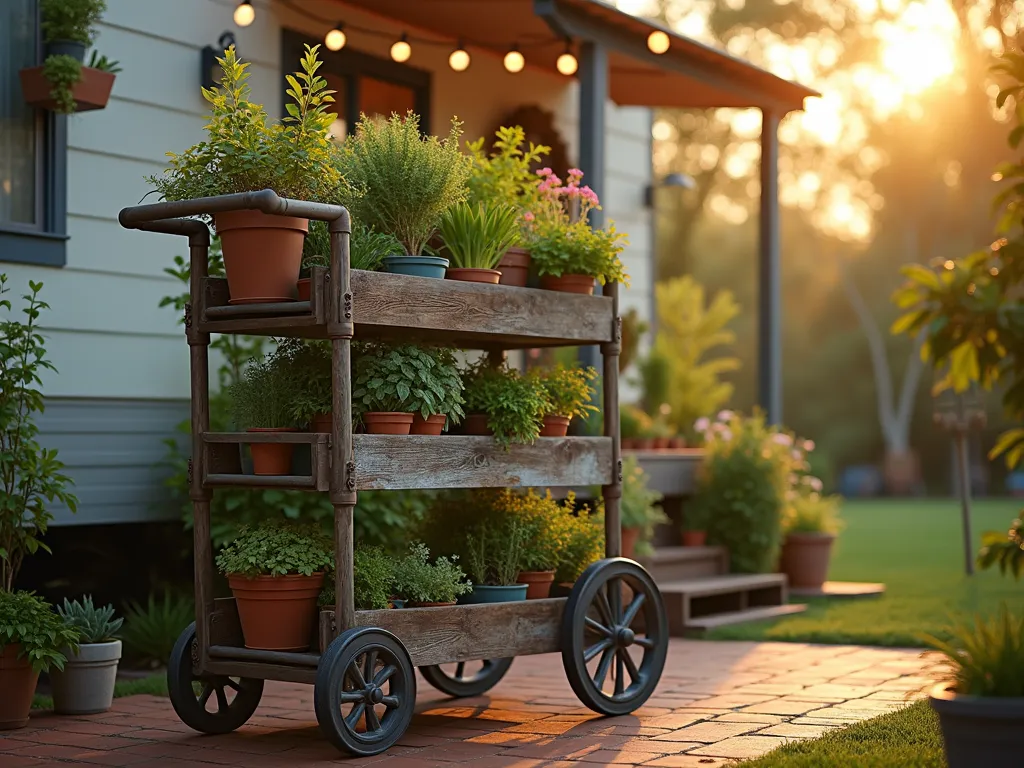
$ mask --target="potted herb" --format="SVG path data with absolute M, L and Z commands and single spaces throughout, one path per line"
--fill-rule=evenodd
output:
M 348 180 L 363 193 L 353 204 L 353 217 L 363 220 L 376 231 L 394 235 L 405 253 L 394 253 L 383 258 L 386 271 L 411 276 L 442 278 L 448 265 L 447 259 L 422 253 L 435 233 L 445 211 L 465 198 L 469 161 L 459 150 L 460 123 L 453 119 L 449 135 L 444 139 L 421 135 L 419 117 L 410 111 L 404 118 L 394 114 L 388 119 L 361 116 L 354 133 L 346 142 L 344 166 Z
M 291 398 L 293 389 L 283 357 L 275 354 L 252 361 L 245 370 L 240 380 L 230 387 L 230 393 L 237 425 L 247 432 L 269 434 L 297 431 Z M 290 475 L 294 443 L 259 442 L 250 444 L 253 461 L 253 472 L 257 475 Z
M 77 651 L 70 648 L 62 650 L 67 660 L 62 670 L 53 670 L 50 674 L 53 691 L 54 710 L 57 714 L 70 715 L 96 714 L 108 710 L 112 703 L 119 659 L 121 658 L 122 642 L 115 637 L 123 622 L 123 618 L 114 618 L 114 606 L 95 607 L 91 596 L 85 596 L 81 602 L 66 600 L 56 608 L 64 623 L 77 631 L 79 638 Z
M 353 557 L 353 583 L 354 601 L 356 610 L 380 610 L 394 607 L 392 597 L 395 580 L 395 565 L 393 560 L 381 547 L 356 547 Z M 326 580 L 318 600 L 318 606 L 334 608 L 336 603 L 334 580 Z
M 295 338 L 279 339 L 277 348 L 271 356 L 273 366 L 281 366 L 283 370 L 276 372 L 283 378 L 287 378 L 287 391 L 285 399 L 289 409 L 291 424 L 308 425 L 310 432 L 331 432 L 333 399 L 331 371 L 332 352 L 330 342 Z
M 282 197 L 321 202 L 336 202 L 344 185 L 338 160 L 340 148 L 331 140 L 328 129 L 335 116 L 327 109 L 333 98 L 325 80 L 316 73 L 321 64 L 316 54 L 319 46 L 307 47 L 298 72 L 289 76 L 287 114 L 279 124 L 269 124 L 264 106 L 250 100 L 248 64 L 240 62 L 232 45 L 219 60 L 223 73 L 220 87 L 202 91 L 213 112 L 206 126 L 208 138 L 179 154 L 170 154 L 169 168 L 160 176 L 147 178 L 163 200 L 173 201 L 270 189 Z M 290 301 L 294 299 L 308 221 L 299 217 L 272 215 L 250 209 L 217 213 L 212 220 L 221 240 L 230 300 L 233 304 Z
M 395 571 L 396 592 L 400 598 L 407 600 L 411 607 L 430 607 L 454 605 L 458 597 L 471 591 L 472 585 L 465 581 L 466 576 L 462 569 L 456 564 L 457 556 L 437 558 L 434 563 L 429 563 L 430 551 L 423 543 L 416 543 L 410 549 L 409 553 L 396 564 Z
M 63 621 L 45 600 L 31 593 L 22 591 L 14 592 L 4 589 L 0 593 L 0 700 L 0 730 L 21 728 L 28 723 L 29 712 L 39 673 L 52 667 L 62 669 L 66 660 L 65 650 L 77 651 L 78 631 Z
M 540 433 L 541 437 L 565 437 L 572 418 L 576 416 L 586 420 L 591 413 L 595 413 L 599 410 L 589 403 L 595 390 L 587 383 L 597 378 L 597 372 L 593 367 L 581 368 L 570 368 L 560 364 L 553 369 L 535 373 L 547 397 L 548 404 L 543 413 L 543 425 Z
M 350 269 L 377 271 L 387 255 L 395 253 L 400 246 L 394 236 L 373 230 L 360 221 L 353 220 L 350 241 Z M 309 232 L 304 242 L 302 267 L 297 285 L 298 301 L 307 301 L 311 299 L 310 271 L 314 267 L 330 268 L 330 236 L 327 222 L 319 221 L 310 221 Z
M 266 520 L 255 527 L 243 526 L 235 540 L 217 555 L 216 562 L 220 571 L 226 575 L 237 607 L 246 647 L 266 650 L 303 651 L 308 649 L 316 611 L 316 606 L 325 575 L 333 566 L 333 549 L 331 540 L 316 526 L 301 526 Z
M 638 405 L 620 405 L 620 430 L 621 446 L 623 450 L 631 450 L 641 448 L 644 433 L 650 428 L 651 419 Z
M 566 539 L 555 575 L 556 584 L 561 592 L 567 592 L 588 566 L 602 558 L 605 550 L 604 515 L 602 510 L 593 512 L 585 505 L 571 510 L 566 519 Z
M 495 268 L 508 249 L 519 241 L 519 214 L 511 205 L 475 206 L 462 202 L 453 206 L 446 211 L 441 220 L 439 230 L 453 266 L 448 268 L 446 277 L 450 279 L 495 284 L 500 280 L 501 272 Z
M 928 645 L 944 655 L 949 665 L 949 678 L 935 686 L 929 700 L 938 715 L 948 768 L 974 768 L 981 765 L 990 768 L 1011 768 L 1021 764 L 1021 736 L 1024 722 L 1024 618 L 1012 615 L 1004 602 L 999 614 L 988 619 L 976 617 L 973 623 L 964 622 L 952 628 L 949 641 L 930 636 L 923 638 Z
M 531 532 L 522 521 L 508 517 L 497 520 L 486 520 L 474 526 L 466 533 L 462 559 L 466 564 L 473 586 L 471 592 L 459 598 L 459 603 L 468 604 L 503 602 L 524 600 L 527 596 L 528 585 L 519 581 L 520 570 L 524 561 Z
M 519 581 L 528 584 L 527 599 L 537 599 L 549 597 L 555 574 L 562 560 L 569 536 L 570 520 L 575 504 L 575 495 L 571 492 L 563 507 L 552 497 L 549 489 L 542 497 L 531 489 L 524 493 L 507 490 L 502 492 L 502 501 L 508 515 L 524 524 L 531 535 L 526 546 Z
M 639 465 L 635 457 L 630 456 L 623 460 L 623 472 L 622 495 L 620 505 L 620 515 L 622 530 L 622 556 L 632 558 L 634 554 L 647 555 L 653 552 L 650 543 L 656 525 L 668 522 L 668 518 L 657 504 L 661 501 L 662 495 L 658 492 L 647 488 L 647 475 Z
M 841 526 L 839 515 L 840 498 L 836 496 L 824 496 L 810 487 L 809 483 L 801 483 L 801 487 L 795 491 L 784 512 L 782 524 L 784 536 L 780 557 L 780 570 L 787 575 L 790 587 L 809 589 L 820 589 L 827 578 L 832 548 Z M 808 481 L 818 480 L 806 475 Z
M 491 367 L 482 361 L 471 369 L 465 379 L 466 433 L 480 435 L 492 435 L 505 448 L 514 443 L 532 444 L 540 434 L 545 409 L 549 408 L 547 396 L 536 378 L 520 375 L 506 365 Z
M 710 511 L 707 507 L 692 507 L 687 504 L 684 508 L 681 535 L 681 542 L 684 547 L 702 547 L 706 545 L 707 535 L 707 516 Z

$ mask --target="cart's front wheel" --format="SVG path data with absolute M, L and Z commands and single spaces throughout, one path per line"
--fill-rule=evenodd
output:
M 385 630 L 365 627 L 346 630 L 330 644 L 320 660 L 314 691 L 314 709 L 321 730 L 336 747 L 355 756 L 369 756 L 382 753 L 398 741 L 409 726 L 414 712 L 416 688 L 415 674 L 408 652 L 398 638 Z
M 496 685 L 504 676 L 512 664 L 513 658 L 466 661 L 445 666 L 455 668 L 450 672 L 443 666 L 421 666 L 420 671 L 426 681 L 436 689 L 450 696 L 460 698 L 482 695 Z M 477 663 L 482 665 L 480 669 L 476 669 Z
M 206 674 L 196 674 L 195 669 L 200 657 L 194 622 L 179 636 L 169 660 L 167 674 L 169 696 L 173 709 L 184 724 L 195 730 L 209 734 L 226 734 L 239 728 L 252 716 L 260 702 L 264 686 L 263 679 L 229 677 Z
M 577 581 L 568 599 L 562 624 L 562 656 L 567 677 L 578 698 L 588 708 L 605 715 L 624 715 L 640 707 L 652 694 L 662 674 L 668 651 L 668 632 L 667 619 L 661 595 L 649 574 L 635 562 L 622 558 L 611 558 L 592 564 Z

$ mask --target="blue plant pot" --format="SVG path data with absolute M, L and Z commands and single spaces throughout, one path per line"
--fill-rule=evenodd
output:
M 47 57 L 55 55 L 69 55 L 80 63 L 84 63 L 86 49 L 86 45 L 78 41 L 64 40 L 55 40 L 45 43 L 45 54 Z
M 428 278 L 443 279 L 450 262 L 445 258 L 430 256 L 388 256 L 383 259 L 385 269 L 388 273 Z
M 525 600 L 528 586 L 523 584 L 502 586 L 475 585 L 472 592 L 462 596 L 458 600 L 459 604 L 474 604 L 519 601 Z

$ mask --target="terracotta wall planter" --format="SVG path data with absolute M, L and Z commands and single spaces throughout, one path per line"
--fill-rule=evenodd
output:
M 26 658 L 19 659 L 18 655 L 21 651 L 21 644 L 8 644 L 0 653 L 0 697 L 0 730 L 9 730 L 23 727 L 28 723 L 31 704 L 39 673 L 34 671 Z
M 567 274 L 558 277 L 550 276 L 545 276 L 541 277 L 541 287 L 546 290 L 565 292 L 589 295 L 593 295 L 595 287 L 595 279 L 591 276 L 572 274 Z
M 681 537 L 683 547 L 702 547 L 706 545 L 707 531 L 683 531 Z
M 466 435 L 476 435 L 480 436 L 493 435 L 493 432 L 488 425 L 488 416 L 485 414 L 469 414 L 463 423 L 463 430 Z
M 76 106 L 76 112 L 85 112 L 105 108 L 109 100 L 115 78 L 114 74 L 89 67 L 82 66 L 82 79 L 72 87 L 72 93 Z M 51 95 L 52 86 L 43 74 L 44 66 L 23 69 L 19 72 L 24 100 L 33 107 L 53 111 L 57 110 L 57 104 Z
M 498 270 L 493 269 L 471 268 L 453 268 L 449 267 L 446 272 L 446 279 L 480 283 L 495 284 L 499 283 L 502 273 Z
M 426 435 L 437 436 L 441 435 L 447 419 L 446 415 L 442 414 L 432 415 L 425 419 L 418 413 L 414 414 L 410 434 L 417 435 Z
M 389 412 L 368 412 L 363 414 L 362 418 L 367 434 L 396 435 L 409 435 L 415 416 L 411 413 Z
M 325 575 L 321 572 L 309 576 L 297 575 L 245 577 L 237 575 L 228 575 L 228 581 L 235 599 L 246 647 L 264 650 L 303 651 L 310 647 L 311 630 L 317 610 L 316 604 Z
M 519 247 L 509 249 L 502 258 L 498 266 L 501 273 L 500 284 L 515 287 L 526 287 L 531 259 L 529 251 Z
M 940 684 L 931 691 L 930 704 L 938 715 L 944 743 L 946 758 L 949 768 L 1015 768 L 1022 763 L 1021 735 L 1024 731 L 1024 697 L 988 698 L 956 694 L 945 684 Z
M 817 589 L 821 587 L 827 578 L 832 546 L 836 538 L 834 534 L 820 533 L 790 533 L 786 537 L 782 547 L 780 559 L 780 570 L 787 575 L 790 587 Z
M 629 528 L 623 527 L 621 530 L 621 557 L 634 558 L 636 544 L 639 538 L 640 528 Z
M 253 461 L 253 473 L 257 475 L 289 475 L 291 471 L 292 458 L 294 451 L 295 445 L 287 443 L 249 443 Z M 252 433 L 268 433 L 295 432 L 299 430 L 292 428 L 250 428 L 245 431 Z
M 562 437 L 566 436 L 571 419 L 568 417 L 553 415 L 544 416 L 542 428 L 540 432 L 540 437 Z
M 231 304 L 243 304 L 291 301 L 295 299 L 297 282 L 300 271 L 304 238 L 308 230 L 308 220 L 294 217 L 271 215 L 255 210 L 242 210 L 216 214 L 214 218 L 216 230 L 221 239 L 225 269 Z
M 527 584 L 526 599 L 541 599 L 549 597 L 554 580 L 554 570 L 547 571 L 520 571 L 517 582 Z

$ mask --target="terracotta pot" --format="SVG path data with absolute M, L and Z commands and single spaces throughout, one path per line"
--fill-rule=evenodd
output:
M 3 694 L 0 698 L 0 730 L 9 730 L 24 727 L 28 722 L 32 700 L 38 678 L 38 672 L 33 670 L 27 658 L 18 658 L 21 648 L 20 644 L 13 643 L 5 646 L 0 655 L 0 690 Z
M 707 531 L 682 531 L 681 539 L 683 547 L 702 547 L 706 545 Z
M 456 280 L 469 282 L 493 284 L 498 284 L 502 274 L 499 270 L 492 269 L 472 268 L 453 268 L 449 267 L 446 272 L 446 279 Z
M 316 414 L 312 417 L 310 427 L 310 432 L 317 433 L 328 433 L 332 432 L 333 422 L 333 414 L 330 412 Z
M 254 210 L 240 210 L 216 214 L 214 218 L 216 230 L 222 241 L 224 263 L 231 304 L 243 304 L 292 301 L 295 297 L 297 282 L 301 267 L 303 241 L 308 229 L 308 220 L 294 217 L 271 215 Z
M 114 74 L 89 67 L 82 66 L 82 79 L 72 87 L 72 95 L 75 101 L 76 113 L 106 108 L 115 78 Z M 52 86 L 43 74 L 44 66 L 21 69 L 19 73 L 24 99 L 27 104 L 37 108 L 55 111 L 58 105 L 51 95 Z
M 666 437 L 658 437 L 652 439 L 652 448 L 655 450 L 666 450 L 669 446 L 670 438 Z
M 574 274 L 567 274 L 558 277 L 550 276 L 545 276 L 541 277 L 541 287 L 546 290 L 565 292 L 589 295 L 594 295 L 595 279 L 589 276 Z
M 826 533 L 790 533 L 786 537 L 782 547 L 780 558 L 780 570 L 787 575 L 789 587 L 820 589 L 827 578 L 832 546 L 835 540 L 835 535 Z
M 631 450 L 635 449 L 636 439 L 634 438 L 620 438 L 620 446 L 622 450 Z
M 526 599 L 541 599 L 549 597 L 554 580 L 555 570 L 548 570 L 546 571 L 521 571 L 516 580 L 527 585 Z
M 418 608 L 441 607 L 453 606 L 457 604 L 455 600 L 450 602 L 408 602 L 408 607 Z
M 669 439 L 668 449 L 677 450 L 683 449 L 687 446 L 684 437 L 677 436 Z
M 639 538 L 640 532 L 640 528 L 629 528 L 623 527 L 621 530 L 621 557 L 634 558 L 636 544 Z
M 463 423 L 463 427 L 465 435 L 481 435 L 479 436 L 493 435 L 493 432 L 488 425 L 488 416 L 485 414 L 469 414 Z
M 228 575 L 228 582 L 234 596 L 246 647 L 263 650 L 290 651 L 304 651 L 310 647 L 311 632 L 317 611 L 317 602 L 324 580 L 324 572 L 319 572 L 308 576 L 293 574 L 281 576 L 259 576 L 252 578 L 236 575 Z
M 571 419 L 568 417 L 553 415 L 544 416 L 542 428 L 540 432 L 540 437 L 562 437 L 566 436 Z
M 258 475 L 289 475 L 291 471 L 292 458 L 295 444 L 287 443 L 249 443 L 253 461 L 253 474 Z M 294 432 L 299 431 L 294 428 L 250 428 L 245 431 L 252 433 L 271 433 Z
M 413 413 L 389 412 L 368 412 L 363 414 L 362 419 L 368 434 L 389 435 L 409 435 L 413 422 Z
M 443 414 L 437 414 L 429 416 L 425 421 L 419 413 L 414 414 L 410 434 L 417 435 L 426 435 L 437 436 L 441 435 L 446 422 L 447 417 Z
M 501 273 L 499 284 L 515 287 L 526 287 L 531 258 L 528 250 L 519 247 L 509 249 L 504 255 L 498 265 Z
M 297 292 L 297 301 L 311 301 L 311 278 L 300 278 L 297 282 L 296 286 Z
M 655 438 L 646 438 L 636 438 L 634 445 L 634 449 L 644 451 L 654 450 Z

